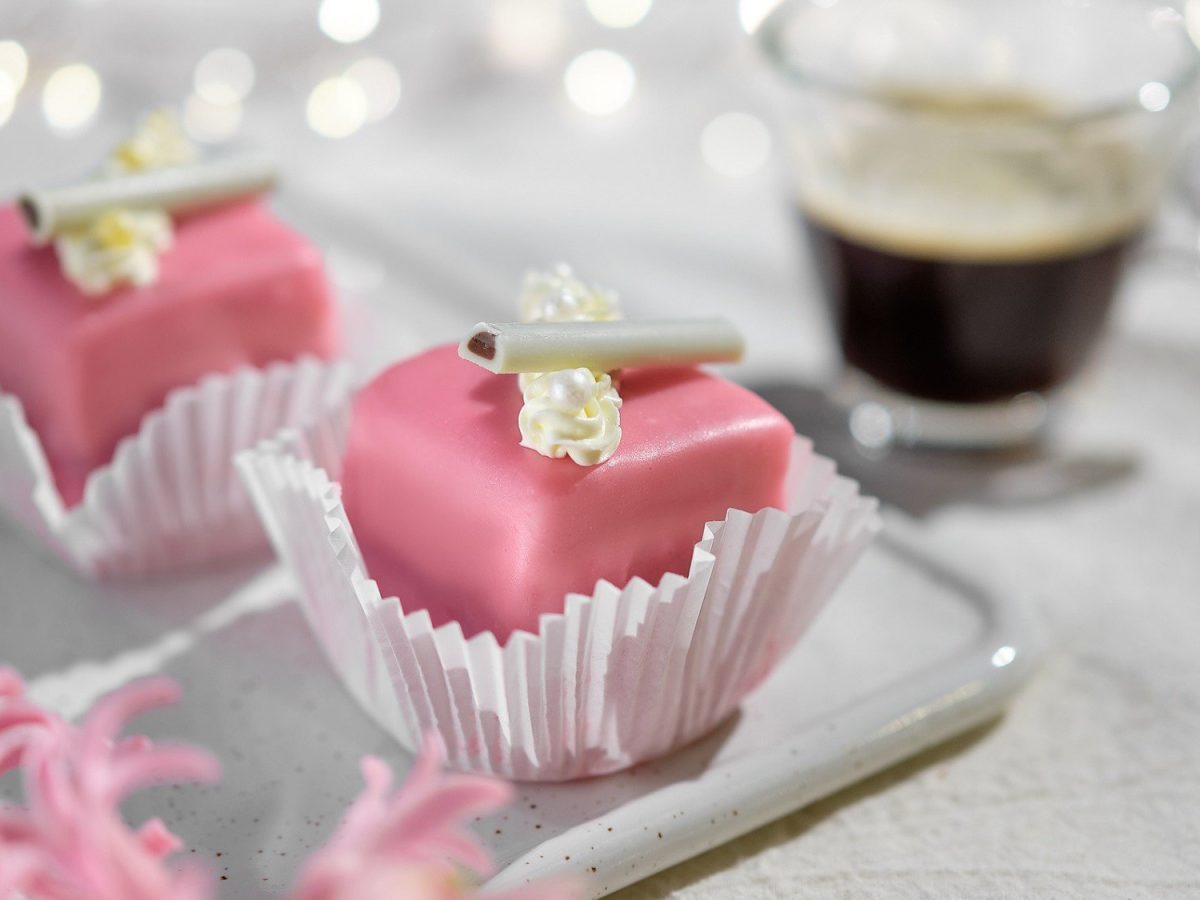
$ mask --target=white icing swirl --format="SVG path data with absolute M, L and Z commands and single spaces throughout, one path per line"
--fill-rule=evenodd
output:
M 520 298 L 520 315 L 523 322 L 545 321 L 549 322 L 600 321 L 616 320 L 623 317 L 618 296 L 615 292 L 597 285 L 588 285 L 577 277 L 568 265 L 560 263 L 548 272 L 531 271 L 526 274 Z
M 197 148 L 186 136 L 175 116 L 169 110 L 158 110 L 148 114 L 142 121 L 136 131 L 113 151 L 107 163 L 106 173 L 111 176 L 184 165 L 195 161 L 198 156 Z
M 608 374 L 596 375 L 586 368 L 576 368 L 537 375 L 529 380 L 523 391 L 525 402 L 518 417 L 522 445 L 550 458 L 568 457 L 579 466 L 592 466 L 605 462 L 613 455 L 621 439 L 619 408 L 622 402 Z
M 617 293 L 598 285 L 589 285 L 575 276 L 570 266 L 560 262 L 550 271 L 530 271 L 526 273 L 519 302 L 521 321 L 526 322 L 544 321 L 555 322 L 618 320 L 624 318 Z M 518 376 L 519 387 L 524 392 L 541 373 L 523 373 Z
M 65 275 L 86 294 L 101 294 L 122 282 L 144 286 L 156 279 L 159 269 L 158 256 L 173 241 L 170 216 L 160 210 L 129 210 L 117 209 L 108 211 L 86 225 L 64 231 L 56 239 L 55 248 Z
M 56 237 L 55 247 L 64 275 L 86 294 L 103 294 L 120 283 L 146 285 L 157 279 L 159 272 L 159 254 L 172 244 L 173 236 L 172 221 L 166 210 L 154 209 L 138 210 L 111 208 L 86 224 L 65 230 Z M 174 115 L 164 109 L 147 114 L 133 135 L 114 150 L 105 165 L 104 175 L 112 179 L 133 173 L 182 165 L 192 162 L 197 158 L 197 149 L 187 138 Z

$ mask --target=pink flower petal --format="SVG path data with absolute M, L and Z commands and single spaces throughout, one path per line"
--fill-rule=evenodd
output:
M 472 868 L 481 874 L 491 869 L 491 857 L 463 823 L 502 806 L 511 796 L 511 787 L 493 779 L 441 772 L 442 751 L 439 742 L 428 738 L 408 777 L 398 790 L 387 796 L 391 781 L 390 771 L 382 761 L 369 756 L 361 762 L 366 787 L 347 813 L 344 823 L 324 848 L 307 861 L 292 900 L 372 900 L 386 896 L 406 896 L 436 898 L 465 898 L 475 893 L 455 872 L 452 862 Z
M 147 852 L 156 857 L 164 857 L 174 852 L 182 847 L 182 841 L 175 835 L 167 829 L 160 819 L 155 818 L 145 822 L 137 832 L 137 837 L 142 846 Z
M 138 789 L 169 782 L 215 780 L 219 771 L 217 760 L 205 751 L 185 745 L 156 744 L 143 736 L 117 737 L 132 716 L 176 700 L 180 692 L 174 682 L 161 678 L 132 683 L 102 699 L 78 728 L 26 700 L 20 676 L 0 666 L 0 772 L 18 765 L 22 770 L 25 806 L 0 806 L 0 898 L 23 896 L 54 900 L 211 900 L 213 883 L 200 867 L 169 868 L 164 861 L 182 845 L 157 817 L 133 831 L 119 813 L 121 800 Z M 512 798 L 511 786 L 491 778 L 443 772 L 441 741 L 430 736 L 402 786 L 393 790 L 392 770 L 380 759 L 365 756 L 361 764 L 365 787 L 331 840 L 303 866 L 293 900 L 556 900 L 577 895 L 577 885 L 563 881 L 501 894 L 480 894 L 464 877 L 463 868 L 484 876 L 491 868 L 491 856 L 465 825 L 473 818 L 497 810 Z
M 172 745 L 156 746 L 142 737 L 116 742 L 117 734 L 132 715 L 178 698 L 178 689 L 169 680 L 157 679 L 129 685 L 101 700 L 79 729 L 27 702 L 12 670 L 0 670 L 0 761 L 22 767 L 25 806 L 4 808 L 0 822 L 0 896 L 22 895 L 47 900 L 205 900 L 210 894 L 208 877 L 194 868 L 175 873 L 163 864 L 164 857 L 180 846 L 178 841 L 157 818 L 134 833 L 124 822 L 118 805 L 129 792 L 149 785 L 182 780 L 211 780 L 217 776 L 217 762 L 203 750 Z

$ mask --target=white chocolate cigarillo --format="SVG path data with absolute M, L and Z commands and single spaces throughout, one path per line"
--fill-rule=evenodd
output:
M 736 327 L 725 318 L 695 320 L 544 322 L 500 324 L 478 323 L 459 347 L 459 356 L 497 374 L 544 372 L 581 367 L 603 372 L 634 366 L 683 366 L 709 362 L 732 362 L 740 360 L 744 352 L 744 341 Z
M 90 222 L 105 211 L 115 208 L 135 209 L 156 208 L 174 212 L 182 212 L 270 190 L 276 184 L 276 171 L 271 162 L 263 157 L 243 156 L 189 165 L 159 169 L 85 182 L 57 189 L 28 192 L 19 198 L 19 207 L 35 243 L 44 244 L 65 228 Z

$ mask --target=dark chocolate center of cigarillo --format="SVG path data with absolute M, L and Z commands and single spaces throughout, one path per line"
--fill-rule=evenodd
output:
M 495 335 L 489 332 L 479 332 L 472 336 L 468 344 L 468 350 L 472 353 L 484 359 L 491 360 L 495 358 L 496 350 L 496 340 Z

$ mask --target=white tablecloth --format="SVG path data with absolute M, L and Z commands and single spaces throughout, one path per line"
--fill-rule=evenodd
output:
M 740 320 L 752 351 L 735 376 L 765 388 L 869 489 L 919 517 L 930 535 L 1001 591 L 1031 599 L 1052 644 L 1045 668 L 1001 722 L 626 891 L 625 897 L 935 896 L 1200 896 L 1200 319 L 1200 286 L 1183 272 L 1137 275 L 1125 290 L 1114 335 L 1078 392 L 1060 442 L 1041 455 L 984 462 L 899 454 L 877 462 L 859 456 L 805 388 L 829 373 L 833 354 L 779 187 L 778 159 L 757 175 L 732 180 L 707 169 L 698 150 L 699 132 L 718 113 L 759 107 L 733 4 L 661 5 L 629 33 L 603 30 L 572 5 L 562 41 L 532 70 L 505 69 L 489 57 L 483 4 L 385 5 L 379 30 L 360 45 L 336 46 L 316 31 L 313 4 L 16 1 L 0 10 L 0 38 L 16 36 L 31 50 L 31 80 L 0 136 L 0 190 L 77 175 L 122 132 L 137 109 L 185 95 L 195 61 L 211 47 L 234 43 L 255 58 L 259 75 L 236 140 L 271 147 L 284 158 L 287 185 L 277 201 L 282 212 L 322 240 L 347 296 L 356 354 L 368 369 L 433 341 L 452 339 L 477 318 L 508 312 L 523 268 L 566 258 L 588 277 L 616 286 L 639 314 L 722 312 Z M 315 136 L 304 126 L 304 97 L 315 82 L 368 53 L 391 58 L 404 78 L 404 97 L 393 115 L 341 142 Z M 625 52 L 638 68 L 638 88 L 628 108 L 607 119 L 589 119 L 565 101 L 558 76 L 570 56 L 597 45 Z M 36 92 L 54 66 L 81 60 L 93 63 L 105 83 L 100 118 L 69 141 L 51 132 L 42 121 Z M 20 657 L 52 677 L 59 654 L 19 647 L 12 614 L 0 641 L 0 657 Z M 0 581 L 3 606 L 37 601 L 14 559 Z

